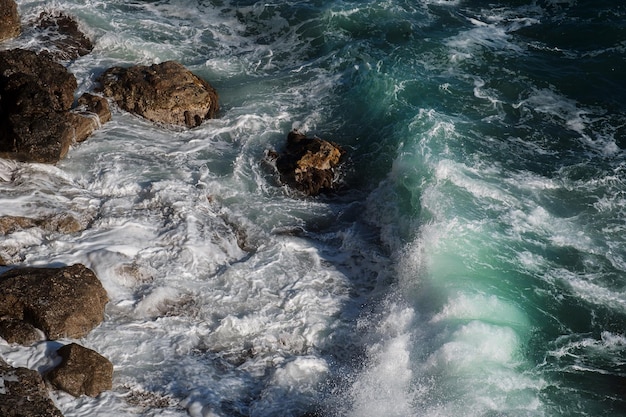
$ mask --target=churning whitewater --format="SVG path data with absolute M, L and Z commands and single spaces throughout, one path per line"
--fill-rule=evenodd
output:
M 472 0 L 295 0 L 271 3 L 252 0 L 54 1 L 17 1 L 22 23 L 35 19 L 43 11 L 63 11 L 75 17 L 96 47 L 89 55 L 64 63 L 78 80 L 77 96 L 95 89 L 97 77 L 109 67 L 178 61 L 218 89 L 220 116 L 188 131 L 158 126 L 113 107 L 113 119 L 54 166 L 0 159 L 0 214 L 35 217 L 72 213 L 86 228 L 80 233 L 62 234 L 33 227 L 0 237 L 0 256 L 11 266 L 54 266 L 81 263 L 94 270 L 110 297 L 104 322 L 79 342 L 108 358 L 114 365 L 113 389 L 93 398 L 52 391 L 53 400 L 66 417 L 143 416 L 300 417 L 617 416 L 626 414 L 626 8 L 616 1 L 542 0 L 480 2 Z M 349 152 L 343 191 L 308 199 L 283 186 L 263 161 L 265 151 L 283 148 L 288 131 L 295 129 L 338 143 Z M 50 341 L 25 347 L 0 341 L 0 357 L 11 365 L 44 371 L 57 362 Z M 1 48 L 41 48 L 27 28 L 20 37 L 3 43 Z

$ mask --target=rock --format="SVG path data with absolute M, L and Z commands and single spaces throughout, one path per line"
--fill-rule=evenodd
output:
M 101 392 L 112 389 L 112 382 L 113 366 L 110 361 L 96 352 L 75 343 L 71 343 L 60 348 L 57 353 L 62 359 L 61 364 L 46 375 L 46 379 L 56 388 L 65 391 L 74 396 L 87 395 L 95 398 Z
M 85 140 L 96 130 L 103 124 L 111 119 L 111 115 L 108 103 L 105 98 L 86 93 L 78 99 L 79 107 L 73 110 L 69 115 L 70 123 L 74 130 L 74 141 L 81 142 Z
M 93 44 L 78 27 L 78 24 L 75 19 L 61 12 L 42 12 L 34 25 L 36 33 L 34 37 L 39 47 L 47 50 L 55 59 L 66 60 L 74 60 L 82 56 L 89 54 L 93 49 Z
M 0 235 L 6 235 L 17 231 L 34 227 L 38 227 L 49 232 L 70 233 L 75 233 L 84 229 L 80 221 L 70 214 L 64 213 L 57 215 L 49 216 L 38 219 L 20 216 L 6 216 L 0 217 Z
M 79 338 L 84 336 L 103 320 L 105 306 L 108 301 L 107 295 L 99 280 L 91 270 L 81 264 L 58 268 L 18 268 L 10 270 L 0 275 L 0 317 L 6 317 L 24 321 L 43 331 L 48 339 L 57 339 L 62 337 Z
M 53 61 L 49 56 L 19 49 L 0 51 L 0 156 L 19 160 L 50 163 L 55 162 L 65 156 L 73 139 L 73 129 L 68 120 L 68 112 L 73 102 L 74 91 L 77 87 L 76 78 L 61 65 Z
M 179 63 L 172 61 L 162 63 L 149 66 L 134 66 L 129 68 L 113 67 L 104 72 L 99 78 L 104 95 L 113 98 L 120 108 L 143 117 L 154 122 L 192 127 L 199 126 L 205 119 L 214 118 L 218 110 L 218 95 L 214 88 L 208 83 L 195 75 Z
M 15 343 L 23 345 L 30 345 L 35 342 L 41 340 L 40 334 L 35 327 L 25 321 L 9 318 L 0 318 L 0 337 L 4 339 L 9 343 Z
M 0 416 L 7 417 L 63 417 L 62 413 L 58 410 L 49 396 L 46 386 L 42 378 L 37 371 L 31 370 L 24 368 L 13 368 L 0 359 Z
M 79 108 L 76 110 L 82 110 L 82 111 L 96 115 L 100 124 L 103 124 L 111 120 L 111 115 L 110 108 L 108 102 L 105 98 L 95 95 L 88 93 L 84 93 L 78 100 Z
M 278 171 L 282 182 L 310 196 L 314 196 L 324 192 L 336 190 L 339 186 L 337 179 L 338 169 L 346 152 L 337 144 L 318 138 L 309 138 L 295 130 L 288 134 L 286 150 L 281 154 L 271 151 L 268 156 L 273 160 Z
M 84 140 L 100 124 L 95 119 L 76 112 L 70 112 L 77 84 L 75 77 L 61 65 L 53 61 L 50 55 L 46 53 L 36 54 L 35 52 L 19 49 L 0 51 L 0 157 L 32 162 L 54 163 L 65 156 L 73 142 Z M 106 119 L 106 110 L 109 106 L 103 98 L 92 98 L 86 97 L 82 106 L 92 113 L 102 114 L 101 122 Z
M 1 41 L 15 37 L 19 35 L 21 30 L 20 18 L 18 13 L 16 1 L 12 0 L 0 0 L 0 41 Z

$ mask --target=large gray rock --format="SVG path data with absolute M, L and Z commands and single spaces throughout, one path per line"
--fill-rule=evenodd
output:
M 20 20 L 17 8 L 17 3 L 13 0 L 0 0 L 0 41 L 15 37 L 20 34 L 21 29 Z
M 57 353 L 62 359 L 61 364 L 46 375 L 46 379 L 56 388 L 65 391 L 74 396 L 86 395 L 95 397 L 102 392 L 112 388 L 112 382 L 113 366 L 110 361 L 96 352 L 75 343 L 71 343 L 60 348 Z
M 77 338 L 83 337 L 103 320 L 105 306 L 108 301 L 107 295 L 99 280 L 91 270 L 81 264 L 58 268 L 16 268 L 0 275 L 0 316 L 24 321 L 43 331 L 48 339 L 56 339 L 64 337 Z
M 339 187 L 338 174 L 345 152 L 339 145 L 316 137 L 309 138 L 295 130 L 289 133 L 285 150 L 281 153 L 269 152 L 269 158 L 274 164 L 279 173 L 282 182 L 310 196 L 314 196 L 324 192 L 334 191 Z
M 217 92 L 210 84 L 193 74 L 180 63 L 172 61 L 162 63 L 149 66 L 134 66 L 129 68 L 113 67 L 104 72 L 99 78 L 104 94 L 114 99 L 120 108 L 155 122 L 166 124 L 194 127 L 200 125 L 205 119 L 214 118 L 219 108 Z
M 24 368 L 13 368 L 0 359 L 0 416 L 5 417 L 63 417 L 62 413 L 56 408 L 53 402 L 50 398 L 44 382 L 38 372 Z

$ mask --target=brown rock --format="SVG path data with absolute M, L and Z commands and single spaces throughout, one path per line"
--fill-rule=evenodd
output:
M 0 41 L 18 36 L 21 30 L 20 19 L 17 8 L 17 3 L 13 0 L 0 0 Z
M 46 375 L 46 379 L 50 381 L 52 385 L 61 390 L 65 391 L 74 396 L 86 395 L 95 397 L 102 392 L 112 388 L 112 382 L 113 366 L 111 362 L 96 352 L 75 343 L 71 343 L 60 348 L 57 353 L 62 359 L 62 363 L 56 368 Z
M 21 320 L 9 318 L 0 319 L 0 336 L 9 343 L 15 343 L 23 345 L 29 345 L 41 339 L 40 335 L 36 328 L 27 322 Z
M 34 27 L 36 32 L 34 37 L 39 47 L 43 47 L 53 55 L 55 59 L 68 60 L 74 60 L 82 56 L 89 54 L 93 49 L 93 43 L 78 29 L 78 24 L 74 18 L 61 12 L 42 12 L 36 22 L 34 22 Z
M 58 410 L 50 398 L 44 382 L 38 372 L 24 368 L 13 368 L 0 359 L 0 416 L 5 417 L 63 417 L 62 413 Z
M 74 141 L 81 142 L 85 140 L 96 130 L 103 124 L 111 119 L 111 115 L 108 103 L 105 98 L 86 93 L 78 99 L 79 106 L 69 114 L 70 123 L 74 130 Z
M 88 113 L 95 114 L 98 118 L 101 125 L 111 120 L 111 115 L 110 108 L 108 102 L 105 98 L 95 95 L 89 93 L 85 93 L 78 99 L 79 109 Z
M 346 152 L 337 144 L 318 138 L 309 138 L 295 130 L 288 134 L 286 150 L 280 154 L 273 152 L 269 155 L 274 161 L 282 182 L 310 196 L 317 195 L 321 193 L 336 190 L 340 184 L 337 180 L 338 169 Z
M 105 306 L 108 301 L 107 295 L 99 280 L 91 270 L 81 264 L 60 268 L 19 268 L 10 270 L 0 275 L 0 316 L 23 320 L 42 330 L 49 339 L 57 339 L 63 337 L 81 338 L 85 335 L 103 320 Z
M 59 64 L 54 62 L 49 56 L 19 49 L 0 51 L 0 157 L 29 161 L 50 163 L 57 161 L 65 156 L 73 139 L 74 132 L 67 115 L 73 100 L 73 95 L 77 85 L 75 77 Z
M 0 217 L 0 235 L 5 235 L 17 231 L 34 227 L 38 227 L 50 232 L 69 233 L 76 233 L 84 228 L 80 221 L 70 214 L 66 213 L 58 215 L 50 216 L 39 219 L 35 219 L 21 216 L 6 216 Z
M 156 64 L 149 66 L 136 66 L 128 68 L 114 67 L 105 71 L 99 79 L 105 95 L 113 98 L 120 108 L 139 115 L 154 122 L 192 127 L 199 126 L 205 119 L 214 118 L 218 110 L 218 95 L 214 88 L 208 83 L 192 73 L 179 63 L 172 61 L 168 61 L 161 64 Z

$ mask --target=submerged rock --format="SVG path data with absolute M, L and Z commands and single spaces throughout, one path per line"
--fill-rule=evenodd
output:
M 275 164 L 282 182 L 310 196 L 314 196 L 324 192 L 334 191 L 339 187 L 338 174 L 338 169 L 346 152 L 339 145 L 319 138 L 309 138 L 295 130 L 288 134 L 286 150 L 282 153 L 270 152 L 268 156 Z
M 46 53 L 38 54 L 34 52 L 21 49 L 0 51 L 0 157 L 32 162 L 54 163 L 63 158 L 67 153 L 71 144 L 75 141 L 85 139 L 91 132 L 87 126 L 87 122 L 93 124 L 92 120 L 82 115 L 70 112 L 77 84 L 75 77 Z
M 19 35 L 21 30 L 20 18 L 18 13 L 16 1 L 12 0 L 0 0 L 0 41 L 1 41 L 15 37 Z
M 50 232 L 69 233 L 74 233 L 83 230 L 84 226 L 80 222 L 80 221 L 70 214 L 65 213 L 57 215 L 44 217 L 38 219 L 20 216 L 4 216 L 0 217 L 0 235 L 6 235 L 21 230 L 37 227 Z
M 83 337 L 103 320 L 105 306 L 108 301 L 107 295 L 99 280 L 91 270 L 81 264 L 58 268 L 19 268 L 10 270 L 0 275 L 0 316 L 24 321 L 43 331 L 48 339 L 55 339 L 63 337 L 78 338 Z
M 62 413 L 58 410 L 49 396 L 46 386 L 42 378 L 37 371 L 31 370 L 24 368 L 13 368 L 0 359 L 0 416 L 7 417 L 63 417 Z
M 104 391 L 110 390 L 112 386 L 113 365 L 110 361 L 98 353 L 75 343 L 71 343 L 60 348 L 57 353 L 62 359 L 61 364 L 46 375 L 46 379 L 56 388 L 65 391 L 74 396 L 86 395 L 95 397 Z
M 93 44 L 79 28 L 76 20 L 62 12 L 42 12 L 36 22 L 34 22 L 35 36 L 38 47 L 45 49 L 56 59 L 65 60 L 73 60 L 90 53 L 93 49 Z
M 120 108 L 143 117 L 154 122 L 191 127 L 199 126 L 206 119 L 214 118 L 218 110 L 218 95 L 214 88 L 208 83 L 195 75 L 179 63 L 172 61 L 162 63 L 149 66 L 134 66 L 129 68 L 113 67 L 104 72 L 99 79 L 105 95 L 114 99 Z

